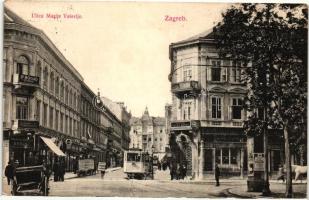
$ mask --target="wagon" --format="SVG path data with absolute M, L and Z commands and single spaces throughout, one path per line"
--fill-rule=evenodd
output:
M 39 195 L 48 196 L 49 188 L 49 176 L 48 172 L 44 169 L 43 165 L 39 165 L 37 166 L 17 167 L 15 173 L 14 179 L 12 184 L 11 185 L 11 191 L 12 195 L 17 195 L 22 193 L 25 192 L 37 193 Z
M 78 168 L 77 173 L 78 177 L 82 175 L 94 175 L 96 172 L 95 168 L 95 164 L 94 159 L 81 159 L 79 160 L 78 161 Z

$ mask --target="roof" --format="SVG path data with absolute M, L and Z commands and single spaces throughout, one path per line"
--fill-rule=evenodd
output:
M 101 101 L 102 100 L 104 105 L 114 114 L 119 121 L 122 121 L 122 106 L 120 105 L 116 102 L 114 102 L 106 97 L 101 97 Z
M 176 44 L 180 43 L 184 43 L 194 41 L 200 39 L 213 39 L 213 28 L 209 29 L 203 32 L 196 35 L 190 37 L 186 39 L 175 43 Z
M 26 21 L 24 20 L 12 11 L 5 6 L 4 7 L 4 22 L 7 23 L 12 23 L 19 24 L 24 26 L 28 26 L 35 29 L 38 29 Z
M 140 118 L 135 117 L 131 117 L 130 121 L 130 125 L 132 126 L 136 125 L 140 125 L 141 127 L 142 123 L 142 120 L 141 122 Z
M 165 125 L 165 118 L 161 117 L 153 117 L 153 124 L 156 125 Z

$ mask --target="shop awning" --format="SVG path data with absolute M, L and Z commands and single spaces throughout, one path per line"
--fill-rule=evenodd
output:
M 40 136 L 41 138 L 45 143 L 53 152 L 59 156 L 65 156 L 65 155 L 59 148 L 52 140 L 52 139 Z

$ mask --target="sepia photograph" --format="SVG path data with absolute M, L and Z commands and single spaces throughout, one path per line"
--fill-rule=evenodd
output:
M 308 5 L 303 3 L 174 2 L 54 0 L 7 0 L 2 3 L 3 8 L 2 125 L 2 196 L 14 196 L 169 198 L 294 198 L 307 199 L 307 127 Z

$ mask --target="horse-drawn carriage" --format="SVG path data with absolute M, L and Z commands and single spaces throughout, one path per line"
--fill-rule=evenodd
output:
M 48 196 L 49 188 L 49 169 L 43 165 L 40 165 L 36 166 L 18 167 L 15 169 L 15 173 L 13 183 L 11 183 L 11 191 L 12 195 L 18 195 L 24 192 L 30 192 L 33 194 L 37 193 L 39 195 Z

